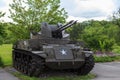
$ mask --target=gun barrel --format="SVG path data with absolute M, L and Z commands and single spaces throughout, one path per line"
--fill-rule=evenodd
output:
M 74 24 L 78 23 L 76 22 L 78 21 L 73 21 L 73 20 L 69 22 L 56 30 L 58 31 L 62 31 L 66 29 Z

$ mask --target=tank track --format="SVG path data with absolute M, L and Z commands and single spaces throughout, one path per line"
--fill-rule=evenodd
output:
M 77 70 L 78 74 L 81 75 L 87 75 L 93 68 L 95 64 L 93 55 L 90 56 L 85 58 L 85 63 L 82 67 Z
M 32 76 L 39 77 L 40 75 L 41 74 L 42 74 L 45 67 L 45 65 L 44 61 L 45 63 L 44 59 L 37 55 L 32 53 L 32 52 L 24 50 L 14 49 L 12 55 L 13 63 L 13 67 L 17 70 L 24 74 L 29 75 L 27 76 Z

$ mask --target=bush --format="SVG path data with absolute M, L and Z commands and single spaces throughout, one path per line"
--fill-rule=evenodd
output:
M 113 48 L 113 52 L 115 53 L 119 53 L 120 55 L 120 46 L 116 45 L 114 45 Z
M 0 67 L 3 67 L 4 65 L 2 60 L 0 56 Z
M 95 57 L 95 62 L 110 62 L 118 60 L 120 60 L 120 56 L 103 56 L 99 57 L 95 56 L 94 59 Z
M 106 28 L 99 26 L 101 27 L 90 27 L 92 26 L 89 27 L 84 29 L 84 34 L 82 34 L 82 38 L 84 42 L 85 41 L 88 46 L 92 48 L 93 48 L 93 50 L 108 51 L 112 50 L 112 46 L 114 45 L 115 41 L 115 39 L 110 37 L 108 37 L 110 36 L 106 34 L 108 33 L 104 34 L 102 34 L 106 32 L 105 29 Z

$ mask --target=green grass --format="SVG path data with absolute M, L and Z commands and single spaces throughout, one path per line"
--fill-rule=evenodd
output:
M 116 61 L 120 61 L 120 56 L 102 56 L 100 57 L 94 56 L 95 60 L 95 62 L 109 62 Z
M 19 80 L 90 80 L 96 77 L 95 76 L 94 74 L 89 74 L 85 76 L 55 76 L 42 78 L 39 78 L 26 76 L 18 72 L 17 72 L 13 74 L 19 78 L 21 79 Z
M 2 61 L 5 67 L 6 66 L 11 66 L 12 64 L 12 44 L 2 44 L 4 45 L 0 45 L 0 56 Z

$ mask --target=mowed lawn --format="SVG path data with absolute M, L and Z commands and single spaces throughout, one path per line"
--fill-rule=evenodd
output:
M 11 66 L 12 64 L 12 44 L 2 44 L 4 45 L 0 45 L 0 56 L 5 66 Z

